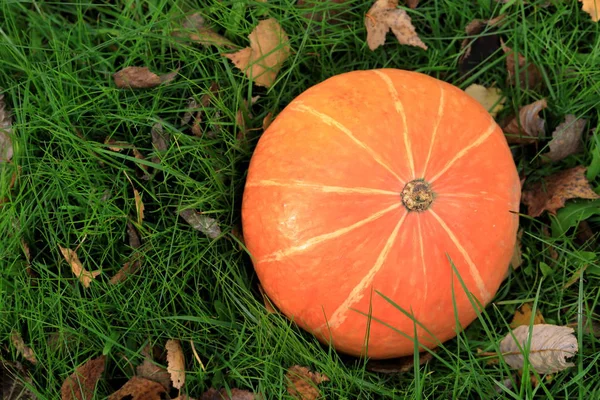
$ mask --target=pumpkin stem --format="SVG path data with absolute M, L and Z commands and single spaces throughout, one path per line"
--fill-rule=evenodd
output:
M 401 193 L 401 198 L 404 205 L 408 211 L 424 211 L 428 209 L 433 201 L 434 197 L 434 194 L 429 184 L 422 179 L 417 179 L 407 183 Z

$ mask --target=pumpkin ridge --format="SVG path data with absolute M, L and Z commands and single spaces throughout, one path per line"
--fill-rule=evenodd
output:
M 400 194 L 396 191 L 362 187 L 348 187 L 325 185 L 313 183 L 309 183 L 297 180 L 291 180 L 287 182 L 282 182 L 275 180 L 262 180 L 255 182 L 250 182 L 245 186 L 250 187 L 281 187 L 293 189 L 314 189 L 325 193 L 350 194 L 390 195 L 397 196 Z
M 445 100 L 446 93 L 442 85 L 438 84 L 440 91 L 440 100 L 436 117 L 436 122 L 434 123 L 431 140 L 428 152 L 426 159 L 424 163 L 423 171 L 420 176 L 426 176 L 427 171 L 433 150 L 434 145 L 438 131 L 440 125 L 444 114 Z
M 442 228 L 448 235 L 450 239 L 464 259 L 469 267 L 469 271 L 478 289 L 483 304 L 487 303 L 492 297 L 488 291 L 477 267 L 470 257 L 465 248 L 461 245 L 459 240 L 448 226 L 439 215 L 432 210 L 430 210 L 431 214 L 438 222 Z
M 293 246 L 284 250 L 279 250 L 262 258 L 257 262 L 266 262 L 277 261 L 283 258 L 299 252 L 301 252 L 313 246 L 324 242 L 328 240 L 334 239 L 350 232 L 358 228 L 376 220 L 382 217 L 386 214 L 401 207 L 401 203 L 399 202 L 353 224 L 336 230 L 335 231 L 320 235 L 307 240 L 304 244 Z
M 339 327 L 346 319 L 351 307 L 362 299 L 365 291 L 372 283 L 376 275 L 383 266 L 392 247 L 396 243 L 396 239 L 399 231 L 409 213 L 405 212 L 397 224 L 387 240 L 382 250 L 379 254 L 372 268 L 367 272 L 363 278 L 351 291 L 344 301 L 336 309 L 332 314 L 330 319 L 324 324 L 317 328 L 318 332 L 325 327 L 332 329 Z
M 416 179 L 416 172 L 411 143 L 408 133 L 408 125 L 405 110 L 398 93 L 391 79 L 388 75 L 381 71 L 373 70 L 373 72 L 382 79 L 385 83 L 391 96 L 394 103 L 395 108 L 397 112 L 401 117 L 403 125 L 403 136 L 406 150 L 406 154 L 412 175 L 412 179 Z
M 458 152 L 456 154 L 435 176 L 430 179 L 429 180 L 430 185 L 451 168 L 454 163 L 463 157 L 472 149 L 480 145 L 486 141 L 498 127 L 495 121 L 492 119 L 490 124 L 486 131 L 478 138 L 475 141 L 468 145 Z
M 406 183 L 390 166 L 385 163 L 380 155 L 364 143 L 355 137 L 351 130 L 333 118 L 325 114 L 318 111 L 311 107 L 306 105 L 299 101 L 297 103 L 291 106 L 291 109 L 302 113 L 308 113 L 316 117 L 322 122 L 327 125 L 335 127 L 343 133 L 357 145 L 363 149 L 379 164 L 389 172 L 403 185 Z

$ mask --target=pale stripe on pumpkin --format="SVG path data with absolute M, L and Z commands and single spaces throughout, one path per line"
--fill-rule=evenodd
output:
M 302 102 L 298 101 L 296 103 L 290 106 L 291 109 L 299 112 L 308 113 L 316 117 L 324 123 L 328 125 L 336 128 L 346 135 L 348 137 L 356 144 L 365 150 L 379 164 L 394 176 L 402 185 L 406 184 L 391 167 L 386 164 L 379 154 L 378 154 L 372 149 L 353 135 L 352 131 L 333 118 L 314 109 L 314 108 L 304 105 Z
M 422 177 L 425 177 L 427 170 L 431 157 L 433 150 L 433 148 L 439 127 L 443 116 L 445 103 L 445 92 L 442 86 L 439 84 L 440 90 L 440 101 L 436 118 L 436 121 L 433 128 L 432 136 L 429 148 L 427 157 L 423 168 Z
M 352 290 L 348 296 L 340 306 L 333 312 L 332 316 L 328 319 L 327 323 L 318 328 L 318 331 L 326 327 L 334 329 L 341 325 L 346 319 L 351 307 L 360 301 L 364 296 L 366 291 L 372 284 L 377 272 L 381 269 L 385 262 L 393 245 L 395 244 L 400 229 L 408 213 L 407 211 L 403 215 L 387 240 L 374 265 L 357 285 Z
M 437 180 L 437 179 L 451 168 L 454 163 L 466 155 L 471 149 L 480 145 L 486 141 L 491 135 L 497 127 L 497 125 L 493 119 L 488 129 L 478 138 L 472 143 L 468 145 L 456 154 L 435 176 L 428 181 L 430 184 Z
M 401 194 L 396 191 L 383 190 L 379 189 L 359 187 L 343 187 L 317 184 L 294 180 L 283 182 L 275 180 L 262 180 L 257 182 L 250 182 L 245 186 L 250 187 L 280 187 L 294 189 L 312 189 L 318 192 L 342 194 L 361 194 L 384 195 L 391 195 L 398 196 Z
M 439 215 L 430 209 L 431 214 L 438 222 L 454 244 L 459 252 L 463 257 L 469 267 L 469 271 L 479 291 L 481 301 L 485 304 L 491 299 L 491 295 L 488 291 L 476 265 L 471 259 L 468 253 L 455 235 Z
M 364 219 L 346 227 L 321 235 L 308 239 L 304 244 L 297 246 L 293 246 L 284 250 L 279 250 L 258 260 L 258 262 L 268 262 L 277 261 L 296 253 L 301 252 L 313 246 L 341 236 L 380 218 L 386 214 L 401 207 L 401 203 L 399 202 Z
M 405 144 L 406 150 L 406 155 L 408 159 L 410 170 L 412 175 L 411 179 L 416 179 L 415 165 L 414 162 L 409 134 L 408 133 L 408 128 L 405 110 L 403 105 L 400 99 L 397 91 L 390 77 L 386 74 L 380 71 L 375 70 L 371 72 L 373 72 L 381 78 L 385 83 L 392 97 L 396 111 L 401 116 L 403 125 L 403 136 Z

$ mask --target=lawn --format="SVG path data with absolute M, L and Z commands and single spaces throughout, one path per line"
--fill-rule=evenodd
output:
M 6 157 L 6 139 L 2 139 L 0 171 L 0 358 L 12 366 L 23 363 L 19 374 L 39 399 L 61 399 L 61 386 L 78 366 L 104 355 L 104 369 L 93 390 L 97 399 L 106 398 L 130 380 L 153 346 L 158 364 L 166 366 L 164 350 L 167 340 L 179 340 L 185 360 L 185 384 L 181 391 L 196 399 L 211 399 L 209 389 L 239 389 L 272 398 L 302 398 L 291 394 L 286 373 L 291 366 L 304 366 L 329 378 L 317 386 L 323 398 L 332 399 L 584 399 L 600 398 L 600 327 L 600 266 L 598 262 L 600 227 L 600 183 L 600 68 L 600 25 L 574 0 L 491 1 L 421 0 L 415 9 L 399 1 L 426 48 L 400 44 L 390 31 L 381 47 L 369 49 L 364 18 L 373 3 L 355 0 L 276 1 L 164 0 L 79 2 L 3 0 L 0 4 L 0 81 L 5 110 L 12 112 L 12 157 Z M 546 100 L 539 114 L 546 124 L 528 140 L 510 140 L 512 153 L 530 200 L 520 209 L 521 256 L 480 318 L 434 353 L 430 361 L 382 373 L 365 360 L 338 353 L 265 306 L 242 235 L 241 204 L 248 165 L 265 125 L 299 94 L 315 84 L 340 73 L 375 68 L 395 68 L 420 72 L 465 89 L 473 84 L 497 88 L 505 100 L 495 119 L 501 124 L 535 101 Z M 536 375 L 528 365 L 520 372 L 494 356 L 517 309 L 527 303 L 542 313 L 546 324 L 573 327 L 578 346 L 572 366 L 552 375 Z M 249 46 L 248 36 L 262 19 L 275 19 L 289 38 L 289 54 L 271 83 L 257 85 L 225 55 Z M 532 215 L 532 205 L 544 195 L 535 185 L 576 167 L 584 167 L 586 195 L 563 195 L 566 205 Z M 570 116 L 583 121 L 579 147 L 554 161 L 544 159 L 554 130 Z M 176 72 L 149 88 L 119 88 L 113 74 L 127 67 L 145 67 L 160 76 Z M 181 27 L 183 16 L 201 12 L 208 27 L 226 41 L 210 45 L 174 32 Z M 525 58 L 518 70 L 507 69 L 507 52 L 500 47 L 500 41 Z M 488 20 L 503 15 L 502 22 L 468 34 L 465 29 L 474 19 Z M 75 255 L 89 275 L 87 281 L 72 274 Z M 517 78 L 531 65 L 535 66 L 537 83 Z M 114 277 L 125 266 L 129 273 L 122 279 Z

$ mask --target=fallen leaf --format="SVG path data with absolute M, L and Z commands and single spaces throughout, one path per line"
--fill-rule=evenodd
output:
M 158 365 L 153 361 L 150 358 L 146 357 L 142 364 L 138 365 L 136 369 L 136 373 L 138 377 L 146 379 L 160 383 L 168 392 L 171 388 L 171 377 L 169 372 L 164 368 Z
M 26 346 L 22 337 L 20 333 L 16 331 L 11 331 L 11 341 L 17 352 L 23 356 L 27 360 L 33 364 L 37 364 L 37 360 L 33 351 L 30 347 Z
M 531 339 L 528 358 L 530 367 L 539 374 L 553 374 L 575 365 L 565 360 L 575 355 L 578 350 L 578 344 L 577 339 L 573 334 L 574 330 L 570 327 L 545 324 L 532 325 Z M 523 368 L 525 360 L 519 346 L 524 349 L 529 341 L 530 327 L 522 325 L 516 328 L 503 339 L 500 344 L 500 349 L 507 364 L 513 368 L 518 369 Z
M 420 0 L 405 0 L 406 6 L 412 9 L 415 9 L 418 5 Z
M 142 176 L 141 174 L 141 178 L 145 180 L 149 180 L 150 176 L 148 172 L 148 165 L 141 163 L 137 164 L 136 165 L 142 170 L 143 174 Z M 135 158 L 139 160 L 145 161 L 145 157 L 144 156 L 137 148 L 133 147 L 132 151 Z
M 596 199 L 600 198 L 600 196 L 593 191 L 585 176 L 586 167 L 582 166 L 578 166 L 567 170 L 559 172 L 546 178 L 544 183 L 540 182 L 534 184 L 523 192 L 522 199 L 523 204 L 528 205 L 528 215 L 532 217 L 536 217 L 540 215 L 545 211 L 555 215 L 557 210 L 561 208 L 565 205 L 565 201 L 573 198 Z
M 0 394 L 2 394 L 2 400 L 37 400 L 37 396 L 27 387 L 26 383 L 31 384 L 33 383 L 31 378 L 21 363 L 17 362 L 13 363 L 0 359 Z
M 113 285 L 123 282 L 127 277 L 134 274 L 139 270 L 141 266 L 141 262 L 138 256 L 133 258 L 135 259 L 125 262 L 119 271 L 110 279 L 109 283 Z
M 392 374 L 405 373 L 414 370 L 414 355 L 408 356 L 385 360 L 369 360 L 366 365 L 367 370 L 384 374 Z M 433 354 L 428 352 L 421 352 L 419 355 L 419 365 L 423 365 L 433 359 Z
M 201 395 L 200 400 L 258 400 L 260 397 L 251 392 L 234 388 L 230 390 L 231 396 L 228 394 L 226 389 L 222 389 L 218 391 L 214 388 L 210 388 L 210 389 Z
M 385 43 L 385 38 L 390 29 L 394 33 L 400 44 L 415 46 L 427 50 L 428 47 L 424 44 L 418 36 L 409 15 L 404 10 L 397 8 L 398 4 L 398 0 L 377 0 L 369 10 L 365 17 L 365 24 L 367 32 L 367 43 L 370 49 L 374 50 Z
M 273 118 L 273 114 L 270 112 L 263 118 L 262 125 L 263 131 L 266 131 L 272 122 Z
M 329 378 L 325 375 L 318 373 L 311 372 L 308 368 L 296 365 L 289 368 L 286 373 L 286 377 L 288 381 L 287 386 L 287 392 L 294 398 L 300 400 L 315 400 L 320 397 L 320 392 L 317 385 L 325 381 L 329 381 Z
M 166 152 L 169 146 L 170 141 L 170 137 L 168 133 L 164 132 L 163 126 L 160 122 L 156 122 L 151 128 L 151 132 L 152 144 L 155 151 L 155 155 L 151 158 L 151 162 L 159 164 L 161 160 L 162 153 Z
M 533 310 L 532 305 L 534 303 L 526 303 L 516 310 L 512 320 L 510 324 L 511 329 L 514 329 L 520 326 L 529 326 L 531 319 Z M 544 318 L 540 310 L 538 308 L 533 319 L 532 325 L 545 324 Z
M 195 42 L 199 43 L 204 46 L 208 47 L 212 45 L 230 48 L 238 47 L 234 43 L 217 33 L 212 29 L 206 26 L 206 21 L 204 17 L 201 13 L 194 13 L 193 15 L 187 16 L 183 24 L 182 29 L 175 30 L 173 34 L 178 37 L 184 37 Z
M 596 22 L 600 21 L 600 1 L 598 0 L 579 0 L 583 5 L 582 10 L 589 14 L 592 20 L 592 21 Z
M 215 239 L 221 235 L 221 230 L 218 223 L 215 219 L 202 214 L 190 209 L 179 211 L 179 215 L 193 228 L 205 234 L 210 238 Z
M 540 135 L 545 131 L 545 120 L 539 116 L 540 111 L 547 107 L 547 102 L 545 98 L 520 108 L 518 117 L 513 117 L 508 123 L 503 126 L 503 130 L 506 136 L 508 143 L 515 144 L 526 144 L 533 143 L 538 140 Z
M 163 83 L 167 83 L 171 81 L 176 77 L 178 70 L 172 72 L 164 75 L 159 76 L 150 71 L 147 67 L 141 67 L 129 66 L 113 74 L 113 78 L 118 89 L 119 88 L 130 88 L 134 89 L 155 87 Z
M 542 83 L 542 76 L 536 65 L 531 62 L 528 62 L 524 56 L 514 51 L 502 42 L 501 46 L 505 54 L 507 55 L 506 60 L 506 66 L 508 73 L 508 84 L 515 86 L 518 83 L 521 88 L 526 88 L 531 89 L 536 87 Z
M 120 389 L 109 396 L 107 400 L 162 400 L 161 394 L 167 393 L 165 389 L 160 383 L 147 379 L 135 376 L 127 382 Z
M 517 234 L 517 239 L 515 243 L 515 248 L 511 260 L 510 264 L 512 269 L 515 270 L 519 268 L 522 264 L 522 259 L 521 240 L 523 233 L 523 229 L 520 229 L 518 233 Z M 507 273 L 508 275 L 508 270 Z
M 198 102 L 196 101 L 194 97 L 189 97 L 188 100 L 185 113 L 182 117 L 180 122 L 180 126 L 183 126 L 189 124 L 194 114 L 198 110 L 199 106 Z
M 137 189 L 133 189 L 134 194 L 134 198 L 137 214 L 138 219 L 137 223 L 141 225 L 144 218 L 144 213 L 145 207 L 138 190 Z
M 13 155 L 13 148 L 12 141 L 10 136 L 12 133 L 12 118 L 11 114 L 7 108 L 4 98 L 4 94 L 0 93 L 0 163 L 8 162 L 12 159 Z
M 458 62 L 460 74 L 464 75 L 468 72 L 487 60 L 500 48 L 501 43 L 499 35 L 495 33 L 491 33 L 493 28 L 499 25 L 504 19 L 505 15 L 501 15 L 491 20 L 476 19 L 470 22 L 465 28 L 465 32 L 469 37 L 464 39 L 461 44 L 461 50 L 465 50 L 461 53 Z
M 260 21 L 249 35 L 250 46 L 234 53 L 224 54 L 224 56 L 232 61 L 236 67 L 244 72 L 256 84 L 260 86 L 269 87 L 274 83 L 275 79 L 283 64 L 290 54 L 289 40 L 287 35 L 275 19 L 271 18 Z
M 84 268 L 75 251 L 63 247 L 59 245 L 59 248 L 63 256 L 67 262 L 71 267 L 73 274 L 77 277 L 84 287 L 89 288 L 91 281 L 100 275 L 101 271 L 95 271 L 89 272 Z
M 504 108 L 504 104 L 507 98 L 503 96 L 501 90 L 497 88 L 487 88 L 484 86 L 476 84 L 473 84 L 465 89 L 465 92 L 475 99 L 487 109 L 491 116 L 495 118 L 500 111 Z
M 105 367 L 105 355 L 90 360 L 76 368 L 75 372 L 70 375 L 63 383 L 61 390 L 62 400 L 70 400 L 74 399 L 81 400 L 88 400 L 93 398 L 95 387 L 101 376 Z
M 578 153 L 581 149 L 581 138 L 587 122 L 585 119 L 578 119 L 573 115 L 570 114 L 565 116 L 565 121 L 559 125 L 552 134 L 553 138 L 549 143 L 550 151 L 543 155 L 552 161 L 558 161 L 564 159 L 570 155 Z
M 181 389 L 185 382 L 185 361 L 183 351 L 179 341 L 177 340 L 171 339 L 166 342 L 165 347 L 167 351 L 167 370 L 171 377 L 173 383 L 173 387 L 177 389 Z
M 258 284 L 258 288 L 261 295 L 262 296 L 264 305 L 267 312 L 268 313 L 277 313 L 277 311 L 274 307 L 273 303 L 272 302 L 264 291 L 261 284 Z

